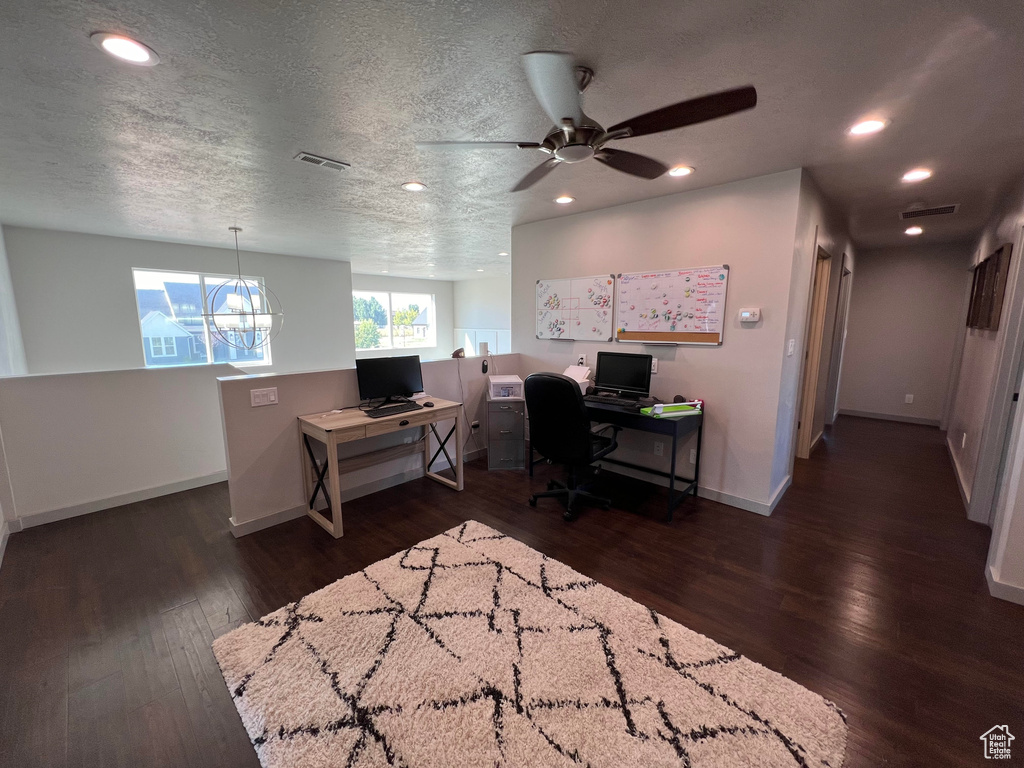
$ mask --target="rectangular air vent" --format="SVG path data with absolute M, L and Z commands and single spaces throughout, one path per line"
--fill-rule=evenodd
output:
M 314 155 L 305 152 L 301 152 L 294 157 L 294 160 L 309 163 L 313 165 L 337 171 L 343 171 L 351 167 L 346 163 Z
M 900 213 L 900 219 L 905 220 L 914 219 L 923 217 L 952 214 L 958 212 L 959 204 L 954 204 L 927 208 L 920 208 L 904 211 Z

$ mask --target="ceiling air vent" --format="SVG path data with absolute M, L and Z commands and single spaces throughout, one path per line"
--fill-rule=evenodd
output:
M 337 171 L 343 171 L 351 167 L 349 164 L 342 162 L 314 155 L 305 152 L 301 152 L 294 157 L 294 160 L 308 163 L 317 166 Z
M 952 214 L 958 212 L 959 204 L 955 204 L 926 208 L 917 208 L 901 212 L 899 217 L 903 220 L 915 219 L 923 217 Z

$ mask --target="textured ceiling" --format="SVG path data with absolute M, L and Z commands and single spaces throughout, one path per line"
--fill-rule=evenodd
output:
M 903 242 L 899 210 L 910 203 L 962 203 L 960 214 L 928 224 L 923 240 L 957 240 L 976 234 L 1000 193 L 1024 173 L 1024 17 L 1019 2 L 929 0 L 644 2 L 577 0 L 462 2 L 398 0 L 190 0 L 3 0 L 0 14 L 0 221 L 10 224 L 229 246 L 228 224 L 243 225 L 246 249 L 350 260 L 355 271 L 452 279 L 507 272 L 511 225 L 804 166 L 850 220 L 854 238 L 863 248 Z M 448 139 L 540 141 L 549 125 L 522 76 L 519 54 L 534 49 L 571 50 L 597 73 L 584 101 L 587 113 L 605 125 L 691 96 L 750 83 L 760 91 L 757 109 L 704 125 L 616 144 L 666 161 L 697 166 L 693 178 L 641 181 L 591 162 L 558 169 L 527 193 L 506 191 L 544 156 L 537 152 L 421 150 L 413 142 Z M 162 57 L 156 68 L 134 68 L 103 55 L 88 41 L 91 31 L 126 32 L 153 47 Z M 893 120 L 885 133 L 855 141 L 843 133 L 853 121 L 876 111 Z M 300 149 L 353 164 L 342 174 L 291 161 Z M 898 182 L 902 171 L 917 165 L 934 166 L 935 178 L 911 188 Z M 423 194 L 404 193 L 398 184 L 414 178 L 429 185 Z M 578 199 L 564 209 L 551 201 L 562 192 Z

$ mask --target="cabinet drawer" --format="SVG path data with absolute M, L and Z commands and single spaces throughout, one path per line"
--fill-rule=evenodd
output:
M 501 413 L 490 413 L 488 420 L 488 441 L 498 440 L 522 439 L 524 435 L 524 420 L 521 414 L 513 412 L 505 412 Z
M 392 417 L 386 417 L 366 425 L 365 430 L 366 437 L 386 434 L 416 426 L 427 424 L 438 420 L 438 414 L 434 413 L 432 409 L 424 409 L 420 411 L 415 411 Z
M 520 414 L 524 413 L 525 407 L 524 401 L 518 400 L 503 402 L 499 400 L 490 400 L 487 404 L 488 414 L 507 413 L 515 412 Z
M 488 469 L 523 469 L 525 465 L 525 443 L 521 440 L 494 440 L 488 442 Z

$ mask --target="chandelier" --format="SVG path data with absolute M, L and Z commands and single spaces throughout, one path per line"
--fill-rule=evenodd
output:
M 242 278 L 237 234 L 243 230 L 234 225 L 228 229 L 234 234 L 236 256 L 237 278 L 224 279 L 207 295 L 206 310 L 203 314 L 213 338 L 226 345 L 237 349 L 251 351 L 268 344 L 280 331 L 283 326 L 284 315 L 276 295 L 258 280 Z

